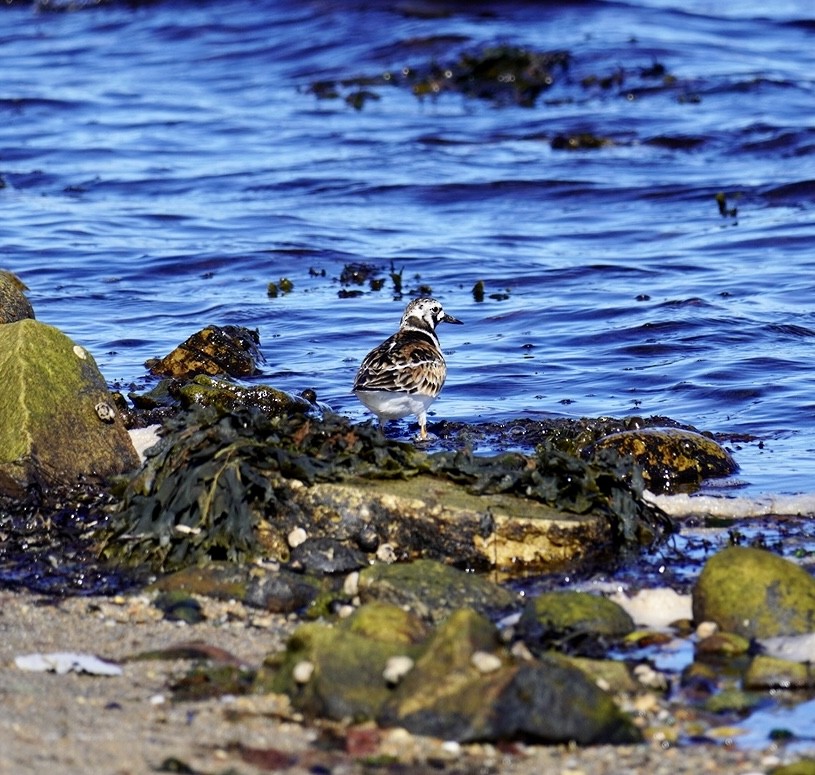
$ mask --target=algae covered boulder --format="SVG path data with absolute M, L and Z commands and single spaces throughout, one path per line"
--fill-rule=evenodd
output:
M 497 741 L 517 739 L 553 743 L 629 743 L 638 741 L 641 735 L 611 697 L 577 669 L 554 659 L 518 661 L 506 650 L 493 623 L 468 607 L 455 610 L 426 637 L 420 621 L 398 607 L 379 604 L 366 613 L 366 605 L 355 615 L 334 627 L 324 623 L 309 623 L 296 629 L 283 655 L 270 656 L 255 688 L 287 692 L 296 708 L 312 716 L 341 720 L 373 720 L 383 726 L 397 726 L 419 734 L 460 741 Z
M 742 547 L 729 547 L 714 555 L 705 565 L 693 590 L 693 615 L 697 622 L 708 620 L 716 622 L 723 630 L 735 632 L 749 638 L 765 638 L 780 635 L 797 635 L 815 631 L 815 578 L 793 562 L 765 550 Z
M 618 604 L 602 596 L 576 591 L 555 591 L 538 595 L 528 602 L 519 623 L 519 631 L 530 646 L 547 648 L 554 644 L 568 645 L 571 649 L 581 653 L 592 652 L 591 644 L 621 638 L 634 631 L 634 623 L 629 614 Z
M 27 318 L 0 326 L 0 373 L 4 374 L 0 388 L 0 490 L 16 496 L 33 484 L 46 487 L 74 483 L 79 479 L 98 480 L 133 469 L 139 464 L 139 459 L 110 396 L 105 382 L 90 354 L 57 329 L 32 319 Z

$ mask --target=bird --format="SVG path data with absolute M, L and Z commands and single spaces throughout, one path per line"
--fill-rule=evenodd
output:
M 433 298 L 421 297 L 411 301 L 406 307 L 400 323 L 399 330 L 366 355 L 357 372 L 353 387 L 354 394 L 378 419 L 381 428 L 385 420 L 415 415 L 419 424 L 419 438 L 424 441 L 427 437 L 426 414 L 429 407 L 438 396 L 445 382 L 447 368 L 435 329 L 439 323 L 462 324 L 462 321 L 445 312 L 440 302 Z

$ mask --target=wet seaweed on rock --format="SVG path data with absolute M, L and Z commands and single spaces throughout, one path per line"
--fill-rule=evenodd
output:
M 544 442 L 536 448 L 536 456 L 532 459 L 516 453 L 506 453 L 492 457 L 478 457 L 466 452 L 439 453 L 430 458 L 429 465 L 432 472 L 469 485 L 473 492 L 479 494 L 505 493 L 534 499 L 564 511 L 579 514 L 593 512 L 605 514 L 611 526 L 612 539 L 617 546 L 643 546 L 652 544 L 674 531 L 673 524 L 666 514 L 643 499 L 644 484 L 641 470 L 631 461 L 610 450 L 604 450 L 591 461 L 585 461 Z
M 210 407 L 180 415 L 165 426 L 161 443 L 154 448 L 143 470 L 128 484 L 119 511 L 112 517 L 101 546 L 102 556 L 127 563 L 146 564 L 155 569 L 170 570 L 207 560 L 247 561 L 260 555 L 287 562 L 291 555 L 286 536 L 305 516 L 293 495 L 299 486 L 356 479 L 409 479 L 423 473 L 461 483 L 476 494 L 506 493 L 539 501 L 579 515 L 593 511 L 607 516 L 611 524 L 611 541 L 617 546 L 650 544 L 671 530 L 668 518 L 642 500 L 635 467 L 607 451 L 589 463 L 546 445 L 533 458 L 513 453 L 481 458 L 465 452 L 426 454 L 409 444 L 388 440 L 371 424 L 353 425 L 346 419 L 332 414 L 320 419 L 301 413 L 270 415 L 251 408 L 225 413 Z M 321 531 L 318 518 L 312 528 Z

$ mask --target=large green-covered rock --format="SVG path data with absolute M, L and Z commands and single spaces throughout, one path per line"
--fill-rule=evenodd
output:
M 426 620 L 439 621 L 445 618 L 455 609 L 468 607 L 488 615 L 498 614 L 514 605 L 518 597 L 484 576 L 465 572 L 440 562 L 431 560 L 418 560 L 410 563 L 376 564 L 361 570 L 359 582 L 359 594 L 363 602 L 379 600 L 410 609 Z
M 781 635 L 797 635 L 815 631 L 815 578 L 794 563 L 770 552 L 758 549 L 741 547 L 729 547 L 714 555 L 705 565 L 693 590 L 693 615 L 696 622 L 708 620 L 716 622 L 723 630 L 735 632 L 749 638 L 763 638 Z
M 384 726 L 399 726 L 417 734 L 462 741 L 534 740 L 552 743 L 631 743 L 641 739 L 638 731 L 609 695 L 577 669 L 554 659 L 516 661 L 505 648 L 496 629 L 487 618 L 468 608 L 457 609 L 431 633 L 423 638 L 420 622 L 398 607 L 380 604 L 362 607 L 354 616 L 333 627 L 324 623 L 309 623 L 296 629 L 283 655 L 272 655 L 259 675 L 255 689 L 282 691 L 290 696 L 294 705 L 308 715 L 339 720 L 374 720 Z M 405 664 L 393 677 L 393 663 Z
M 90 354 L 57 329 L 32 319 L 24 319 L 0 326 L 0 400 L 0 491 L 17 496 L 31 485 L 51 486 L 72 484 L 80 478 L 87 480 L 100 479 L 136 468 L 139 458 L 111 398 L 104 380 Z

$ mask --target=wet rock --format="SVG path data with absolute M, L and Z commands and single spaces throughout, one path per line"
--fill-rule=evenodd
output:
M 363 552 L 329 537 L 309 538 L 298 544 L 292 549 L 290 557 L 290 567 L 297 569 L 304 569 L 310 573 L 327 574 L 347 573 L 361 568 L 367 564 L 367 556 Z
M 260 357 L 258 332 L 238 326 L 228 325 L 222 327 L 211 325 L 194 334 L 163 358 L 150 360 L 145 364 L 152 374 L 170 377 L 191 377 L 198 374 L 217 375 L 226 375 L 234 377 L 243 377 L 250 376 L 256 372 Z
M 741 547 L 729 547 L 714 555 L 705 565 L 693 589 L 693 613 L 696 621 L 713 620 L 724 630 L 737 633 L 747 638 L 765 638 L 780 635 L 794 635 L 815 631 L 815 579 L 799 566 L 770 552 L 758 549 Z
M 528 602 L 518 625 L 518 633 L 530 647 L 544 650 L 556 644 L 573 652 L 586 655 L 603 654 L 608 641 L 620 639 L 634 631 L 634 622 L 621 606 L 601 596 L 575 591 L 557 591 L 539 595 Z
M 200 603 L 195 598 L 183 591 L 177 590 L 175 591 L 162 593 L 155 599 L 154 604 L 164 614 L 164 618 L 170 621 L 181 621 L 191 625 L 206 620 Z
M 35 317 L 32 306 L 24 293 L 28 288 L 15 274 L 5 270 L 0 270 L 0 324 L 15 322 L 24 319 L 31 319 Z
M 815 688 L 815 673 L 811 665 L 763 655 L 757 655 L 751 662 L 744 674 L 744 685 L 747 690 L 786 689 L 808 689 Z
M 182 407 L 189 407 L 195 404 L 203 406 L 213 406 L 223 413 L 239 408 L 255 408 L 270 414 L 279 414 L 291 412 L 307 412 L 313 409 L 314 405 L 300 396 L 295 396 L 268 386 L 243 386 L 210 377 L 206 375 L 200 375 L 177 388 L 176 392 Z
M 478 571 L 494 567 L 511 572 L 567 569 L 605 561 L 626 549 L 656 543 L 674 528 L 668 516 L 643 500 L 641 486 L 630 480 L 631 467 L 617 456 L 588 463 L 551 448 L 539 448 L 534 458 L 514 453 L 480 458 L 466 452 L 427 454 L 412 445 L 388 440 L 372 424 L 355 425 L 336 415 L 286 411 L 271 413 L 244 407 L 229 412 L 213 407 L 193 409 L 165 423 L 160 442 L 147 453 L 144 466 L 126 487 L 120 513 L 112 519 L 103 546 L 105 556 L 169 571 L 196 562 L 227 559 L 235 561 L 261 557 L 288 563 L 292 550 L 289 535 L 301 528 L 312 539 L 329 538 L 353 549 L 395 559 L 442 558 Z
M 553 661 L 512 663 L 498 645 L 497 633 L 487 620 L 469 609 L 460 609 L 437 628 L 411 672 L 405 677 L 381 714 L 379 723 L 401 726 L 414 733 L 461 741 L 524 739 L 554 743 L 573 741 L 583 744 L 605 742 L 632 742 L 639 739 L 639 735 L 627 717 L 620 712 L 611 698 L 576 669 Z M 501 658 L 502 666 L 486 673 L 479 670 L 473 658 L 478 653 L 493 654 Z
M 511 592 L 482 576 L 465 572 L 439 562 L 428 560 L 418 560 L 410 563 L 370 566 L 360 572 L 359 583 L 359 594 L 362 601 L 382 601 L 409 609 L 424 620 L 438 622 L 457 609 L 468 607 L 487 615 L 495 615 L 512 607 L 518 599 Z
M 0 370 L 5 376 L 0 385 L 0 491 L 13 495 L 20 494 L 30 486 L 48 487 L 85 481 L 98 481 L 137 468 L 139 458 L 109 393 L 105 381 L 91 355 L 57 329 L 32 319 L 28 318 L 0 326 Z
M 746 638 L 738 634 L 726 632 L 717 632 L 704 638 L 697 643 L 695 649 L 697 657 L 710 656 L 714 656 L 730 658 L 746 654 L 750 648 L 750 641 Z
M 163 577 L 154 583 L 150 588 L 166 593 L 177 593 L 196 594 L 222 600 L 234 600 L 275 613 L 289 613 L 303 610 L 316 599 L 321 589 L 320 582 L 307 575 L 284 569 L 266 569 L 256 566 L 250 567 L 227 563 L 213 563 L 206 566 L 192 566 Z
M 553 661 L 516 663 L 500 643 L 497 630 L 486 618 L 469 609 L 457 609 L 419 644 L 389 637 L 387 628 L 354 625 L 352 618 L 332 627 L 322 623 L 309 623 L 296 629 L 284 653 L 268 657 L 254 688 L 288 693 L 295 707 L 310 716 L 341 720 L 376 720 L 380 725 L 402 727 L 413 733 L 460 741 L 538 740 L 547 742 L 610 743 L 636 742 L 640 735 L 610 697 L 577 669 Z M 412 667 L 389 679 L 390 668 L 397 663 Z M 478 669 L 489 658 L 489 670 Z
M 585 449 L 583 454 L 590 457 L 601 449 L 613 449 L 623 456 L 630 455 L 640 467 L 647 487 L 656 494 L 693 491 L 706 479 L 727 476 L 737 471 L 737 465 L 729 453 L 714 440 L 699 433 L 680 428 L 643 428 L 636 430 L 626 430 L 603 437 Z

